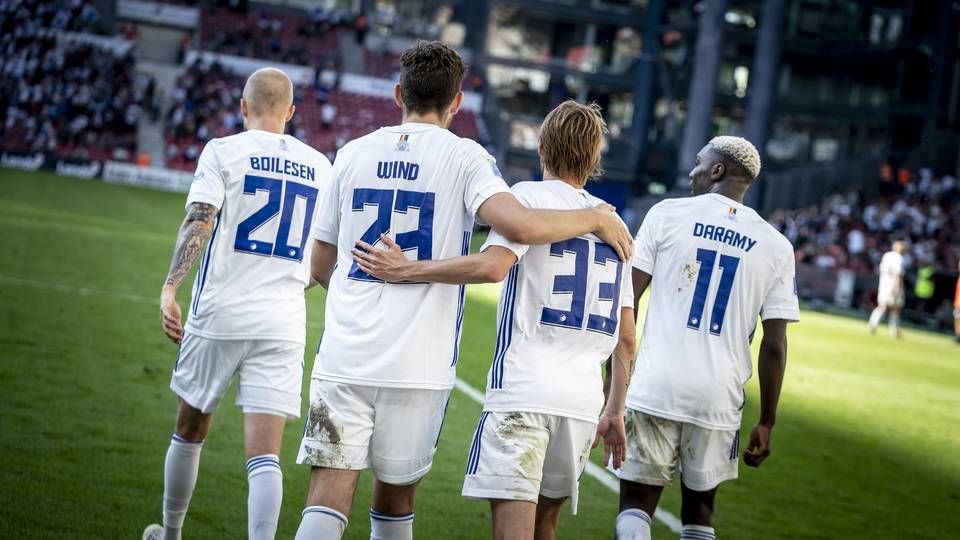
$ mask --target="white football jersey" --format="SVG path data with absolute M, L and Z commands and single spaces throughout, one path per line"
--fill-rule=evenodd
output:
M 879 289 L 884 290 L 891 290 L 897 285 L 897 281 L 904 273 L 904 263 L 902 254 L 890 250 L 883 255 L 879 266 L 880 278 Z
M 634 247 L 633 267 L 652 275 L 650 299 L 635 370 L 629 387 L 627 406 L 649 414 L 710 429 L 739 429 L 745 398 L 743 387 L 752 374 L 750 346 L 759 318 L 799 321 L 799 308 L 796 294 L 794 251 L 789 241 L 751 209 L 717 193 L 699 196 L 661 201 L 649 211 L 637 235 Z
M 510 271 L 502 287 L 498 309 L 498 332 L 493 361 L 488 376 L 485 410 L 499 412 L 537 412 L 596 422 L 604 402 L 601 367 L 618 343 L 621 307 L 633 307 L 633 293 L 630 265 L 620 261 L 615 251 L 592 234 L 547 245 L 526 246 L 512 243 L 492 230 L 483 249 L 492 246 L 504 246 L 517 254 L 518 262 Z M 522 182 L 513 186 L 512 191 L 526 207 L 539 209 L 574 210 L 596 207 L 603 201 L 562 181 Z
M 219 211 L 207 249 L 199 263 L 185 331 L 215 339 L 272 339 L 305 342 L 305 313 L 304 288 L 309 284 L 310 258 L 313 243 L 307 240 L 316 215 L 330 211 L 321 205 L 331 185 L 331 165 L 324 155 L 291 136 L 256 130 L 249 130 L 239 134 L 209 141 L 198 159 L 197 169 L 186 203 L 206 203 L 217 207 Z
M 331 212 L 320 215 L 313 232 L 315 239 L 338 246 L 337 265 L 331 279 L 326 301 L 325 324 L 312 375 L 316 378 L 361 385 L 407 388 L 448 389 L 454 384 L 466 288 L 457 285 L 418 283 L 386 283 L 361 271 L 349 253 L 359 239 L 376 246 L 381 234 L 387 234 L 403 248 L 409 258 L 423 260 L 450 258 L 467 254 L 477 209 L 492 195 L 508 191 L 493 158 L 478 144 L 432 124 L 409 123 L 381 129 L 350 142 L 339 151 L 334 166 L 334 187 L 329 194 Z

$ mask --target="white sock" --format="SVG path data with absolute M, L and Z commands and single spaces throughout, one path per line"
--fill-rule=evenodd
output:
M 644 511 L 637 508 L 631 508 L 621 512 L 617 517 L 616 522 L 615 536 L 616 540 L 651 540 L 651 517 Z
M 277 455 L 267 454 L 247 459 L 247 467 L 249 488 L 248 503 L 248 538 L 252 540 L 273 540 L 276 533 L 281 505 L 283 488 L 282 481 L 282 474 Z
M 885 312 L 886 311 L 884 307 L 878 306 L 872 312 L 869 319 L 869 326 L 871 330 L 876 329 L 880 322 Z
M 310 506 L 304 509 L 301 522 L 294 540 L 339 540 L 348 524 L 348 520 L 346 516 L 331 508 L 320 506 Z
M 680 540 L 715 540 L 716 537 L 714 528 L 700 525 L 682 525 Z
M 371 526 L 371 540 L 411 540 L 413 537 L 413 527 L 414 513 L 396 516 L 384 514 L 376 511 L 371 508 L 369 511 Z
M 197 479 L 199 466 L 199 460 L 203 441 L 195 442 L 188 441 L 174 434 L 167 452 L 164 467 L 164 486 L 163 509 L 164 540 L 179 540 L 184 520 Z
M 900 317 L 899 313 L 891 312 L 888 318 L 889 333 L 891 337 L 897 337 L 899 334 L 899 327 Z

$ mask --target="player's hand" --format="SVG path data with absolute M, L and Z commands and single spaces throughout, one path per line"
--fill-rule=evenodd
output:
M 160 302 L 160 318 L 162 327 L 167 337 L 176 344 L 180 344 L 183 335 L 181 310 L 176 300 L 176 291 L 171 285 L 165 285 L 162 290 Z
M 750 435 L 749 443 L 743 454 L 744 463 L 749 466 L 754 467 L 759 467 L 762 462 L 771 454 L 770 443 L 772 427 L 760 424 L 758 424 L 753 429 Z
M 360 269 L 366 273 L 388 282 L 404 281 L 405 271 L 409 268 L 410 262 L 405 257 L 401 248 L 392 239 L 385 235 L 380 235 L 380 242 L 383 246 L 382 248 L 373 246 L 362 241 L 358 241 L 351 252 Z
M 614 469 L 619 469 L 625 459 L 626 451 L 626 436 L 624 424 L 624 416 L 605 413 L 599 420 L 597 428 L 597 432 L 593 447 L 595 448 L 602 437 L 604 444 L 604 456 L 603 460 L 605 464 L 611 463 Z
M 600 225 L 594 232 L 603 242 L 611 246 L 617 253 L 619 258 L 624 262 L 628 262 L 632 254 L 633 239 L 623 222 L 617 215 L 614 206 L 607 204 L 601 204 L 594 208 L 600 215 Z

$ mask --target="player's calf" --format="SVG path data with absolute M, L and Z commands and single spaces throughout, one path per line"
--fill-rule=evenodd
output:
M 528 540 L 533 539 L 536 528 L 537 504 L 529 501 L 494 499 L 490 500 L 493 525 L 493 536 L 495 540 Z
M 396 485 L 387 483 L 375 478 L 373 488 L 371 507 L 369 511 L 371 530 L 371 539 L 382 540 L 405 540 L 413 538 L 414 509 L 416 490 L 419 480 L 407 485 Z
M 552 498 L 541 495 L 538 500 L 536 512 L 534 538 L 537 540 L 553 540 L 556 536 L 556 532 L 562 506 L 567 499 L 566 497 L 558 498 Z

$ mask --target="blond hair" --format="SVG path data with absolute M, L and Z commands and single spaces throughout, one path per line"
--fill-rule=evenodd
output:
M 602 175 L 601 160 L 602 139 L 607 132 L 607 127 L 600 112 L 600 107 L 595 103 L 584 105 L 568 99 L 551 111 L 543 121 L 540 134 L 540 155 L 543 169 L 561 178 L 583 181 Z
M 754 145 L 744 138 L 732 136 L 718 136 L 708 141 L 714 150 L 743 168 L 749 174 L 752 179 L 756 179 L 760 172 L 761 168 L 761 163 L 759 154 Z

